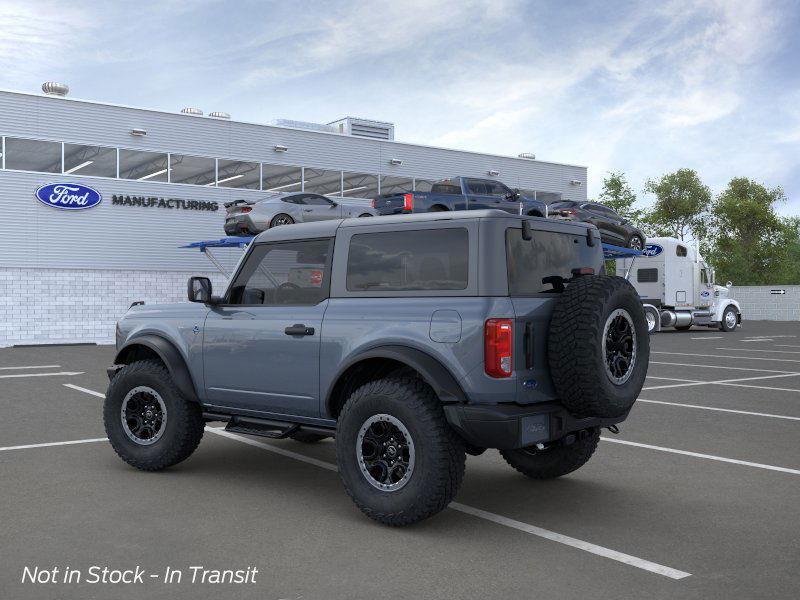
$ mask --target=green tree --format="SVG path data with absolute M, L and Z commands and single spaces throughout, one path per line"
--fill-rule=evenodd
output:
M 643 222 L 655 235 L 676 237 L 682 240 L 701 239 L 707 234 L 706 219 L 712 197 L 710 189 L 704 185 L 694 170 L 683 168 L 673 173 L 669 173 L 656 180 L 648 180 L 643 191 L 655 195 L 655 203 L 644 215 Z
M 633 207 L 637 199 L 635 194 L 627 181 L 624 172 L 608 172 L 606 177 L 603 182 L 603 188 L 599 198 L 599 202 L 612 209 L 625 218 L 638 225 L 642 217 L 642 211 Z
M 796 220 L 784 220 L 777 215 L 774 204 L 786 200 L 783 191 L 780 187 L 770 189 L 745 177 L 731 179 L 725 190 L 717 196 L 711 209 L 712 224 L 711 247 L 708 259 L 716 267 L 718 281 L 730 280 L 739 285 L 762 285 L 784 283 L 797 276 L 797 265 L 790 264 L 790 247 L 796 255 L 798 251 L 798 233 Z

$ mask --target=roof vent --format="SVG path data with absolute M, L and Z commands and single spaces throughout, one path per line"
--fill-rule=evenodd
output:
M 180 113 L 197 116 L 201 116 L 203 115 L 203 111 L 197 108 L 191 107 L 188 107 L 181 109 Z
M 524 152 L 519 154 L 518 153 L 518 157 L 522 159 L 533 160 L 537 159 L 536 158 L 535 154 L 527 152 Z
M 376 121 L 347 116 L 337 121 L 329 123 L 340 133 L 357 137 L 362 137 L 390 141 L 394 140 L 394 123 Z
M 230 119 L 231 117 L 230 113 L 218 111 L 215 111 L 208 114 L 209 117 L 220 119 Z
M 268 123 L 269 125 L 314 131 L 328 133 L 336 133 L 337 129 L 330 125 L 310 122 L 286 119 L 274 119 Z
M 55 96 L 65 97 L 69 92 L 69 86 L 66 84 L 54 82 L 46 82 L 42 84 L 42 89 L 45 94 Z

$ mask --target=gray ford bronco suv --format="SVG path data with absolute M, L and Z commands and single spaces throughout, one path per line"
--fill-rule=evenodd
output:
M 648 365 L 650 340 L 639 296 L 625 279 L 604 275 L 600 235 L 593 225 L 517 216 L 490 210 L 392 216 L 311 223 L 270 229 L 253 239 L 222 296 L 213 295 L 209 279 L 192 276 L 188 286 L 189 303 L 159 306 L 133 305 L 117 325 L 117 351 L 104 408 L 104 422 L 111 444 L 122 459 L 141 470 L 158 471 L 186 459 L 199 444 L 207 421 L 227 422 L 227 431 L 311 443 L 334 436 L 339 473 L 349 496 L 366 515 L 386 525 L 408 525 L 443 510 L 457 493 L 465 471 L 465 456 L 495 447 L 513 468 L 534 479 L 558 478 L 585 465 L 597 447 L 601 427 L 613 430 L 626 418 L 643 385 Z

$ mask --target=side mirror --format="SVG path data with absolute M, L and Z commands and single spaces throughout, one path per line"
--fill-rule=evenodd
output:
M 729 281 L 726 283 L 726 287 L 729 289 L 731 288 L 733 284 L 731 283 L 733 282 Z
M 330 208 L 332 209 L 338 207 L 339 204 L 337 202 L 333 201 L 332 200 Z
M 187 289 L 188 300 L 191 302 L 210 303 L 212 296 L 212 285 L 209 278 L 200 276 L 189 277 Z

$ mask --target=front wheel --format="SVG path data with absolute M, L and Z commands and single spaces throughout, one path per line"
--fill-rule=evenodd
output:
M 381 523 L 393 526 L 409 525 L 429 517 L 444 509 L 454 497 L 462 482 L 465 466 L 465 445 L 447 423 L 439 399 L 426 383 L 412 374 L 392 376 L 370 382 L 357 389 L 348 399 L 338 419 L 336 442 L 336 453 L 340 476 L 350 497 L 364 514 Z
M 560 477 L 576 470 L 588 462 L 596 449 L 600 436 L 599 429 L 595 428 L 571 434 L 551 447 L 547 447 L 540 449 L 533 447 L 510 450 L 500 450 L 501 454 L 508 464 L 521 473 L 533 479 L 550 479 Z
M 115 452 L 128 464 L 145 471 L 157 471 L 174 465 L 188 458 L 197 447 L 203 435 L 204 423 L 200 406 L 184 398 L 173 382 L 165 366 L 157 360 L 142 360 L 127 365 L 116 374 L 109 384 L 104 405 L 104 422 L 106 433 Z
M 722 320 L 720 324 L 720 330 L 727 332 L 732 332 L 737 328 L 738 324 L 738 319 L 737 314 L 734 308 L 729 305 L 724 311 Z

